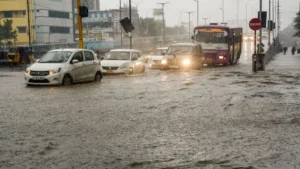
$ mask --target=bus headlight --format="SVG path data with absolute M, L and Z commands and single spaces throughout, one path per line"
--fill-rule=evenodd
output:
M 219 56 L 219 59 L 224 59 L 224 56 Z
M 190 65 L 190 60 L 187 59 L 183 61 L 183 64 L 186 65 Z
M 165 59 L 161 61 L 161 64 L 167 64 L 167 59 L 166 61 Z

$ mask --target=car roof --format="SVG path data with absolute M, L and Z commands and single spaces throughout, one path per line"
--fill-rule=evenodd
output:
M 196 46 L 201 44 L 198 43 L 175 43 L 171 45 L 169 46 Z
M 140 50 L 132 49 L 112 49 L 114 50 L 110 50 L 110 52 L 142 52 Z
M 88 49 L 74 48 L 62 48 L 60 49 L 55 49 L 50 51 L 68 51 L 72 52 L 79 51 L 93 51 Z

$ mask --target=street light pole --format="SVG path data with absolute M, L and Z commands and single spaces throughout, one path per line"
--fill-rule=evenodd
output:
M 261 39 L 262 35 L 262 29 L 260 29 L 259 32 L 259 37 L 260 35 L 259 41 L 261 47 L 262 42 L 262 37 Z M 260 0 L 260 13 L 259 16 L 260 14 L 259 18 L 262 19 L 262 0 Z M 261 48 L 260 46 L 259 49 L 259 54 L 261 54 Z
M 190 34 L 190 29 L 191 31 L 190 26 L 191 22 L 190 21 L 190 15 L 195 12 L 186 12 L 189 16 L 189 37 L 191 37 Z
M 165 15 L 164 17 L 165 13 L 164 10 L 164 5 L 169 3 L 170 2 L 167 2 L 163 3 L 156 3 L 162 5 L 163 21 L 163 44 L 165 44 Z
M 122 34 L 123 36 L 123 31 L 120 23 L 119 25 L 120 29 L 121 33 L 120 31 L 121 35 L 120 40 L 121 44 L 121 48 L 123 48 L 123 39 Z M 119 18 L 120 16 L 119 21 L 123 20 L 122 19 L 122 6 L 121 2 L 122 4 L 121 0 L 119 2 L 120 9 L 118 10 L 120 10 L 119 13 L 120 11 Z
M 201 19 L 205 20 L 205 26 L 206 24 L 206 20 L 210 18 L 203 18 Z
M 271 29 L 270 31 L 271 25 L 272 27 L 270 20 L 271 22 L 271 0 L 269 0 L 269 15 L 268 30 L 268 45 L 272 44 L 271 43 Z
M 197 2 L 197 27 L 199 24 L 199 0 L 195 0 L 193 1 Z
M 132 20 L 131 11 L 132 13 L 131 8 L 131 0 L 129 0 L 129 17 L 131 24 L 132 22 Z M 130 49 L 132 49 L 132 33 L 130 30 L 129 34 L 130 40 Z
M 224 19 L 224 0 L 222 0 L 222 22 L 224 23 L 225 22 Z
M 27 0 L 27 12 L 28 26 L 28 32 L 29 46 L 31 46 L 31 30 L 30 17 L 29 2 L 29 0 Z

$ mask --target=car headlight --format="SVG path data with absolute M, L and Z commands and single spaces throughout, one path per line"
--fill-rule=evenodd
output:
M 183 61 L 184 66 L 185 65 L 189 65 L 190 64 L 190 60 L 188 59 L 187 59 Z
M 219 59 L 224 59 L 224 56 L 219 56 Z
M 57 68 L 59 69 L 56 69 L 49 71 L 49 75 L 52 75 L 60 72 L 61 70 L 61 68 Z
M 167 64 L 167 59 L 166 61 L 165 59 L 161 61 L 161 64 Z
M 125 63 L 119 67 L 121 68 L 119 69 L 125 69 L 130 67 L 130 63 L 128 62 L 126 63 Z
M 26 74 L 30 75 L 30 69 L 28 67 L 25 72 L 26 72 Z

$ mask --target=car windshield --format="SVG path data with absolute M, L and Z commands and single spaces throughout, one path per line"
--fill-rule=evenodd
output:
M 39 62 L 40 63 L 63 63 L 67 62 L 70 57 L 71 56 L 73 52 L 69 51 L 49 51 L 51 52 L 47 52 L 45 55 L 44 54 L 41 58 Z
M 106 54 L 103 60 L 130 60 L 130 52 L 110 52 Z
M 167 49 L 157 49 L 155 53 L 153 54 L 156 55 L 163 55 L 161 54 L 166 53 Z
M 187 54 L 192 53 L 193 49 L 193 47 L 191 46 L 173 46 L 169 47 L 169 48 L 167 52 L 168 55 L 177 54 Z
M 17 52 L 17 48 L 9 48 L 9 52 Z

